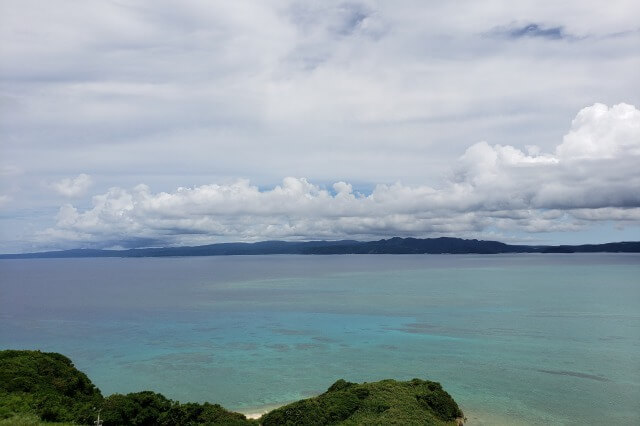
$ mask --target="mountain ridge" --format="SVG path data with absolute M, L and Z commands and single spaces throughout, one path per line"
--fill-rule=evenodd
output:
M 281 254 L 319 255 L 352 254 L 492 254 L 515 253 L 593 253 L 597 252 L 636 253 L 640 252 L 640 242 L 636 241 L 575 245 L 512 245 L 497 241 L 445 237 L 433 238 L 410 238 L 393 237 L 374 241 L 362 241 L 352 240 L 291 242 L 283 241 L 266 241 L 251 243 L 235 242 L 193 246 L 148 248 L 140 248 L 120 250 L 96 249 L 75 249 L 55 251 L 9 254 L 0 254 L 0 259 L 57 258 L 117 257 L 160 257 L 205 256 L 254 255 Z

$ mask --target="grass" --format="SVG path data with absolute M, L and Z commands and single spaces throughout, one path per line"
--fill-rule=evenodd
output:
M 24 413 L 22 414 L 16 414 L 11 417 L 0 420 L 0 426 L 50 426 L 54 425 L 61 426 L 75 426 L 75 424 L 66 422 L 62 423 L 54 422 L 45 422 L 40 419 L 36 414 L 28 414 Z

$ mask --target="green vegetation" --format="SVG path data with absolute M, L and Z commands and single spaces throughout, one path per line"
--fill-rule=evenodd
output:
M 118 425 L 146 426 L 159 425 L 257 425 L 255 421 L 246 419 L 244 415 L 228 411 L 216 404 L 198 404 L 192 403 L 182 404 L 168 399 L 160 394 L 148 391 L 124 395 L 114 394 L 104 399 L 98 388 L 94 386 L 85 374 L 76 369 L 70 359 L 60 354 L 36 351 L 0 350 L 0 425 L 22 425 L 27 426 L 64 422 L 71 424 L 93 424 L 99 410 L 105 426 Z
M 91 423 L 95 417 L 95 408 L 101 405 L 103 398 L 100 392 L 91 382 L 85 374 L 77 370 L 69 359 L 61 354 L 26 351 L 5 350 L 0 352 L 0 420 L 9 417 L 15 413 L 30 413 L 35 414 L 44 421 L 69 421 L 85 424 Z
M 416 379 L 406 382 L 391 380 L 359 384 L 338 380 L 327 391 L 319 396 L 295 402 L 267 413 L 260 421 L 264 426 L 281 425 L 334 425 L 392 424 L 405 425 L 439 425 L 456 424 L 455 420 L 463 416 L 461 411 L 451 396 L 438 383 Z
M 147 391 L 124 395 L 116 394 L 110 396 L 104 400 L 101 413 L 105 426 L 112 425 L 134 425 L 138 426 L 167 425 L 230 425 L 256 425 L 254 421 L 246 419 L 244 415 L 228 411 L 219 405 L 207 403 L 202 404 L 194 403 L 181 404 L 170 400 L 158 393 Z
M 42 421 L 37 415 L 33 414 L 15 414 L 10 417 L 2 419 L 0 419 L 0 426 L 49 426 L 53 425 L 58 426 L 76 426 L 76 423 L 64 422 L 54 422 L 56 423 L 46 422 Z
M 391 380 L 359 384 L 338 380 L 324 393 L 316 397 L 298 401 L 271 411 L 258 420 L 247 419 L 244 415 L 229 411 L 217 404 L 181 403 L 173 401 L 158 393 L 146 391 L 123 395 L 115 394 L 104 398 L 84 373 L 77 370 L 68 358 L 60 354 L 30 351 L 0 350 L 0 425 L 36 426 L 52 424 L 93 424 L 99 410 L 105 426 L 120 425 L 148 426 L 155 425 L 229 425 L 233 426 L 252 425 L 351 425 L 374 424 L 431 425 L 454 425 L 463 414 L 453 399 L 438 383 L 416 379 L 406 382 Z

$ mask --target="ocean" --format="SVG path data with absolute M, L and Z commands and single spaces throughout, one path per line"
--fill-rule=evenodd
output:
M 640 254 L 504 254 L 500 255 L 361 255 L 305 256 L 287 255 L 163 258 L 109 258 L 0 260 L 0 349 L 35 349 L 65 353 L 106 394 L 153 390 L 180 401 L 211 401 L 240 412 L 255 412 L 323 392 L 339 377 L 353 382 L 419 378 L 439 381 L 466 413 L 470 425 L 521 424 L 567 425 L 640 424 Z

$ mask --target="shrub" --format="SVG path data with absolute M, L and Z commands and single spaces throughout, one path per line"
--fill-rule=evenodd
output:
M 94 416 L 95 408 L 101 404 L 102 396 L 99 391 L 91 382 L 85 374 L 77 370 L 69 358 L 57 353 L 45 353 L 38 351 L 5 350 L 0 352 L 0 402 L 4 409 L 0 411 L 0 418 L 8 418 L 17 413 L 34 413 L 44 420 L 51 421 L 71 421 L 79 423 L 86 423 Z
M 191 403 L 180 404 L 176 403 L 167 411 L 161 414 L 159 418 L 158 424 L 162 426 L 168 426 L 179 425 L 190 426 L 206 424 L 207 425 L 245 425 L 249 423 L 244 415 L 226 410 L 221 405 L 206 403 L 203 404 Z
M 441 420 L 450 421 L 462 416 L 462 413 L 457 404 L 449 394 L 440 388 L 428 393 L 416 395 L 416 398 L 421 405 L 426 408 L 432 410 Z

